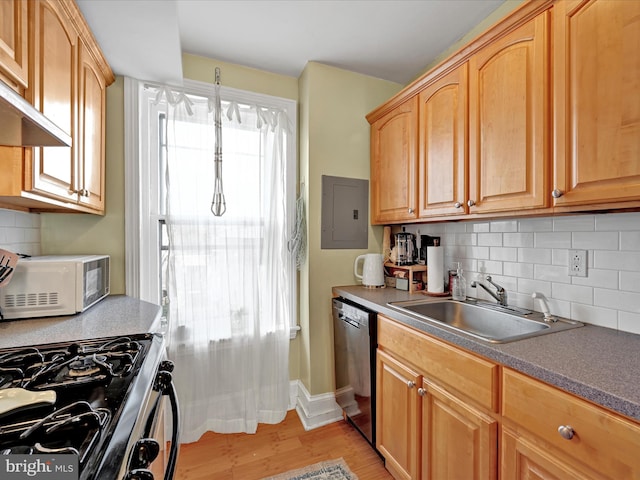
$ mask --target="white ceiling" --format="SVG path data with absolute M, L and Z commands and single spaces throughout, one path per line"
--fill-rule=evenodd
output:
M 298 78 L 308 61 L 314 61 L 406 85 L 441 53 L 453 44 L 506 0 L 193 0 L 76 0 L 115 74 L 178 85 L 182 79 L 181 52 L 190 53 Z

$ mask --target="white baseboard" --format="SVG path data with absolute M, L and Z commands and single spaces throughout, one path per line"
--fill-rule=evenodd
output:
M 333 392 L 311 396 L 303 384 L 298 379 L 290 382 L 290 406 L 295 403 L 295 408 L 302 423 L 305 430 L 311 430 L 343 419 L 342 409 L 338 405 L 335 400 L 335 396 Z M 295 399 L 293 396 L 295 390 Z

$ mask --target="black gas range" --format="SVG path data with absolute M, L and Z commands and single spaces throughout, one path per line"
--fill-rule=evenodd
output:
M 103 480 L 172 479 L 177 458 L 178 440 L 178 405 L 171 377 L 173 365 L 165 359 L 163 338 L 156 334 L 140 334 L 131 336 L 96 339 L 0 350 L 0 454 L 33 455 L 77 455 L 79 480 Z M 173 430 L 168 457 L 164 458 L 165 439 L 152 438 L 162 420 L 162 397 L 169 396 Z

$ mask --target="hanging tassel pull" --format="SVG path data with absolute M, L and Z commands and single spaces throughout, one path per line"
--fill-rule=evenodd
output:
M 220 70 L 218 66 L 215 69 L 215 91 L 214 126 L 215 139 L 214 156 L 214 192 L 211 207 L 211 211 L 214 216 L 222 216 L 226 211 L 226 203 L 223 191 L 222 168 L 222 128 L 221 111 L 220 88 Z

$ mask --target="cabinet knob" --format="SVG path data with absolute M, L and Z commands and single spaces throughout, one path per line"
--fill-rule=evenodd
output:
M 417 392 L 418 392 L 418 395 L 423 396 L 425 396 L 427 393 L 426 389 L 422 388 L 419 388 Z
M 409 208 L 408 211 L 409 214 L 413 214 L 414 213 L 414 209 L 413 208 Z
M 471 200 L 468 200 L 467 204 L 469 207 L 473 207 L 475 205 L 475 201 Z
M 575 433 L 574 429 L 569 425 L 562 425 L 558 427 L 558 432 L 563 438 L 567 440 L 571 440 L 574 437 Z
M 460 202 L 455 202 L 454 207 L 456 208 L 460 208 L 462 207 L 462 203 Z
M 407 387 L 410 388 L 410 389 L 415 387 L 415 382 L 414 382 L 410 380 L 408 381 L 407 382 Z
M 554 189 L 552 192 L 552 197 L 555 198 L 559 198 L 564 195 L 562 191 L 558 189 Z

